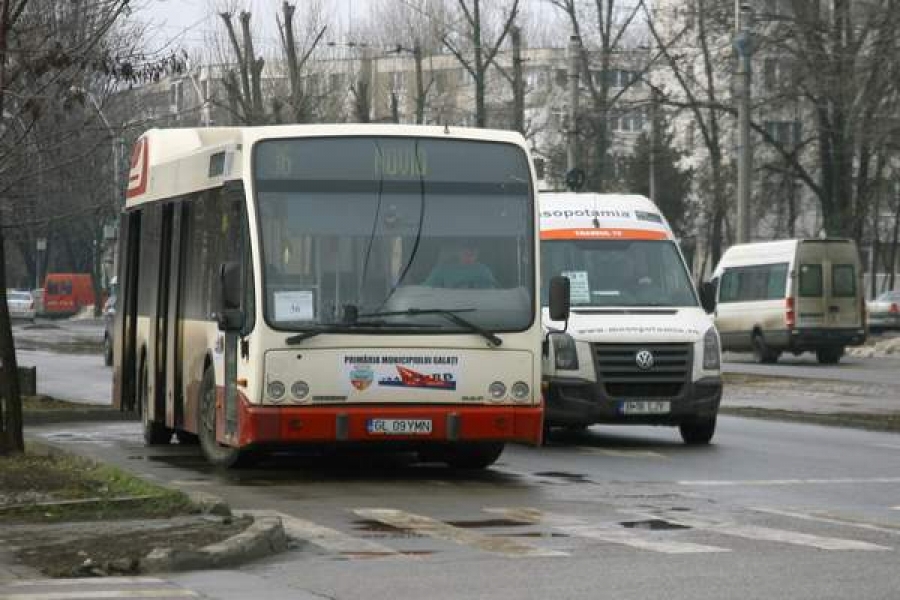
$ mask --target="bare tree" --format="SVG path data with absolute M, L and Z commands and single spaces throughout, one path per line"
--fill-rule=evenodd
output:
M 443 35 L 443 41 L 446 47 L 456 58 L 473 79 L 475 96 L 475 125 L 482 128 L 487 126 L 485 99 L 488 71 L 495 61 L 502 45 L 512 28 L 519 10 L 519 0 L 513 0 L 509 8 L 503 11 L 501 24 L 493 42 L 488 42 L 484 39 L 486 24 L 482 13 L 481 0 L 471 0 L 471 7 L 466 0 L 457 0 L 458 9 L 462 14 L 462 27 Z
M 0 115 L 22 123 L 21 134 L 23 138 L 33 133 L 35 123 L 47 112 L 48 104 L 59 101 L 79 78 L 89 71 L 99 74 L 112 63 L 104 57 L 103 45 L 111 29 L 128 5 L 128 0 L 98 0 L 62 7 L 46 0 L 0 0 Z M 5 300 L 0 303 L 0 360 L 3 364 L 0 379 L 0 454 L 23 451 L 22 412 L 15 348 L 10 325 L 8 309 Z M 14 211 L 9 194 L 20 175 L 9 169 L 18 163 L 11 157 L 23 144 L 4 144 L 0 148 L 0 179 L 4 184 L 0 189 L 0 278 L 0 289 L 6 289 L 6 227 Z M 125 75 L 133 76 L 133 65 Z
M 311 118 L 310 96 L 306 92 L 303 77 L 308 62 L 321 41 L 327 29 L 327 25 L 319 23 L 319 18 L 312 18 L 308 20 L 309 28 L 304 45 L 298 48 L 295 32 L 295 6 L 286 0 L 282 4 L 282 16 L 278 24 L 287 68 L 290 87 L 290 93 L 288 102 L 292 111 L 292 120 L 296 123 L 307 123 Z

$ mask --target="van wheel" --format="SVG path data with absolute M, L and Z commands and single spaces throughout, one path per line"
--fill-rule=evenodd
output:
M 231 468 L 250 466 L 258 459 L 258 455 L 251 450 L 241 449 L 220 445 L 216 437 L 216 425 L 217 417 L 215 376 L 212 367 L 205 369 L 202 381 L 200 396 L 200 405 L 198 413 L 198 437 L 202 452 L 210 463 L 218 467 Z
M 816 350 L 817 361 L 821 364 L 837 364 L 840 360 L 844 353 L 844 347 L 839 346 L 835 347 L 830 347 L 820 348 Z
M 146 363 L 142 363 L 139 379 L 138 386 L 139 399 L 138 404 L 142 423 L 143 437 L 146 445 L 150 446 L 159 445 L 165 445 L 169 444 L 172 437 L 173 431 L 163 424 L 156 421 L 151 421 L 149 406 L 149 381 Z
M 780 356 L 780 352 L 769 347 L 765 342 L 761 333 L 756 332 L 753 336 L 752 341 L 754 359 L 757 363 L 764 364 L 775 364 Z
M 473 443 L 469 444 L 460 444 L 449 448 L 443 458 L 443 462 L 445 462 L 451 467 L 461 469 L 483 469 L 493 464 L 499 457 L 503 451 L 504 447 L 504 443 Z
M 685 444 L 692 445 L 705 445 L 709 444 L 714 435 L 716 427 L 716 416 L 711 417 L 713 418 L 683 423 L 679 426 L 681 436 Z

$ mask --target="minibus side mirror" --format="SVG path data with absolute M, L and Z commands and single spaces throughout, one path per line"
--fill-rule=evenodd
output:
M 243 297 L 241 265 L 235 261 L 230 261 L 221 264 L 220 271 L 221 309 L 218 319 L 220 329 L 224 331 L 237 330 L 241 329 L 243 318 L 241 307 L 241 302 Z
M 703 308 L 708 314 L 712 314 L 716 308 L 716 302 L 717 282 L 715 280 L 711 281 L 703 282 L 700 287 L 700 301 Z
M 556 321 L 568 321 L 570 312 L 570 282 L 568 278 L 563 276 L 555 276 L 550 279 L 549 300 L 549 312 L 551 320 Z

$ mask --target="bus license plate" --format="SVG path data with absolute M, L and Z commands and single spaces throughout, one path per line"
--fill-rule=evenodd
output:
M 621 414 L 632 415 L 644 415 L 667 414 L 670 412 L 670 401 L 624 401 L 620 403 L 620 410 Z
M 369 434 L 380 435 L 428 435 L 432 433 L 432 419 L 370 419 L 367 423 L 367 430 Z

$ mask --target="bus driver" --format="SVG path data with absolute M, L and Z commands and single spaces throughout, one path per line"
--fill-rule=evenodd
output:
M 474 289 L 483 289 L 499 287 L 489 267 L 478 261 L 478 251 L 473 247 L 464 243 L 459 243 L 450 247 L 449 258 L 444 260 L 440 260 L 424 282 L 425 286 L 441 288 Z

